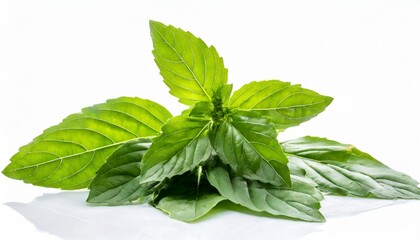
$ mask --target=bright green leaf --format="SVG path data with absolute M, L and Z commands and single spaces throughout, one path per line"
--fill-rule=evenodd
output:
M 71 115 L 66 118 L 58 125 L 49 128 L 27 145 L 22 147 L 11 159 L 11 163 L 3 170 L 3 174 L 11 178 L 23 180 L 28 183 L 40 186 L 67 189 L 78 189 L 87 187 L 95 175 L 96 171 L 101 167 L 105 160 L 109 156 L 121 145 L 134 139 L 150 137 L 159 134 L 162 125 L 172 116 L 164 107 L 151 101 L 138 98 L 123 97 L 116 99 L 108 100 L 107 102 L 83 109 L 81 113 Z
M 300 177 L 292 176 L 293 184 L 293 189 L 279 187 L 261 183 L 257 181 L 246 179 L 235 173 L 231 168 L 216 161 L 216 163 L 207 167 L 207 177 L 210 184 L 216 188 L 222 196 L 233 202 L 258 212 L 266 212 L 274 215 L 278 215 L 307 221 L 320 222 L 325 221 L 321 213 L 318 211 L 320 207 L 320 202 L 323 198 L 322 194 L 313 186 Z
M 188 116 L 202 118 L 206 118 L 210 119 L 214 108 L 213 104 L 211 102 L 205 101 L 207 102 L 199 102 L 195 104 L 193 108 L 192 108 L 188 111 L 184 112 L 184 116 Z
M 213 46 L 209 47 L 200 39 L 191 34 L 173 26 L 167 26 L 159 22 L 154 21 L 150 21 L 151 36 L 153 41 L 155 61 L 159 68 L 165 83 L 170 89 L 170 93 L 176 97 L 178 97 L 180 102 L 188 105 L 192 105 L 197 102 L 202 101 L 211 101 L 213 95 L 223 84 L 227 83 L 227 70 L 224 66 L 223 60 L 218 54 L 216 50 Z
M 224 103 L 228 103 L 229 100 L 232 92 L 233 86 L 232 84 L 223 84 L 216 92 L 216 97 L 220 98 L 223 104 Z
M 270 80 L 268 81 L 256 81 L 246 84 L 238 90 L 234 92 L 229 105 L 232 107 L 238 107 L 240 110 L 255 111 L 266 117 L 269 117 L 276 126 L 277 130 L 282 131 L 289 127 L 296 126 L 314 117 L 323 111 L 333 100 L 331 97 L 321 95 L 311 90 L 302 88 L 300 85 L 292 85 L 288 82 L 284 82 L 276 80 Z
M 151 141 L 146 139 L 139 139 L 125 143 L 115 151 L 112 155 L 108 157 L 106 161 L 98 171 L 96 176 L 92 181 L 89 187 L 90 191 L 87 202 L 112 205 L 120 205 L 135 202 L 142 202 L 147 201 L 158 183 L 151 182 L 153 183 L 140 184 L 139 178 L 140 174 L 140 165 L 142 157 L 149 148 Z
M 201 181 L 197 181 L 198 176 L 194 174 L 190 173 L 187 175 L 185 174 L 170 182 L 173 182 L 165 189 L 160 192 L 157 202 L 156 207 L 169 214 L 170 217 L 181 221 L 190 222 L 198 219 L 206 214 L 221 201 L 225 200 L 225 198 L 221 196 L 215 188 L 210 185 L 206 179 L 202 178 Z
M 285 151 L 289 155 L 290 167 L 295 174 L 303 175 L 310 178 L 319 185 L 321 191 L 337 195 L 347 195 L 363 197 L 371 197 L 389 199 L 399 198 L 406 199 L 420 199 L 420 188 L 418 188 L 418 182 L 407 175 L 391 169 L 368 154 L 361 151 L 351 145 L 338 143 L 339 142 L 317 137 L 305 137 L 288 141 L 282 144 Z
M 290 175 L 287 166 L 288 159 L 284 154 L 281 147 L 276 138 L 277 134 L 273 125 L 266 119 L 260 118 L 256 118 L 255 114 L 248 112 L 238 112 L 231 115 L 230 121 L 225 121 L 214 127 L 211 132 L 211 138 L 214 149 L 225 164 L 229 165 L 238 173 L 249 179 L 257 180 L 275 185 L 282 185 L 284 184 L 291 185 Z
M 162 134 L 153 140 L 153 143 L 149 151 L 144 155 L 141 177 L 141 182 L 160 181 L 173 176 L 182 174 L 193 169 L 199 164 L 208 159 L 211 155 L 212 149 L 208 135 L 210 121 L 201 119 L 191 118 L 187 118 L 180 116 L 172 119 L 162 127 Z

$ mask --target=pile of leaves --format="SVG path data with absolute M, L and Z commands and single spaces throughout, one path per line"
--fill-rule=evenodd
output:
M 324 110 L 334 99 L 296 85 L 277 80 L 255 81 L 245 85 L 232 93 L 232 85 L 227 83 L 228 73 L 221 58 L 213 46 L 208 47 L 203 41 L 189 32 L 151 20 L 150 26 L 154 49 L 153 53 L 161 74 L 172 95 L 189 108 L 179 116 L 173 117 L 164 107 L 152 101 L 134 97 L 122 97 L 83 109 L 81 113 L 72 114 L 57 125 L 47 129 L 30 143 L 20 148 L 3 172 L 6 176 L 39 186 L 66 189 L 80 189 L 88 187 L 90 191 L 87 202 L 94 204 L 115 205 L 147 202 L 167 213 L 173 218 L 183 221 L 193 221 L 203 216 L 221 201 L 231 201 L 254 211 L 314 222 L 325 221 L 319 210 L 324 193 L 346 196 L 368 197 L 388 199 L 420 199 L 420 192 L 417 181 L 402 173 L 392 170 L 371 156 L 350 145 L 318 137 L 305 137 L 280 143 L 276 140 L 278 133 L 313 118 Z

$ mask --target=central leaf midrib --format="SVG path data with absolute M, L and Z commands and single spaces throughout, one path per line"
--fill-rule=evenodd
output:
M 338 188 L 354 194 L 354 193 L 353 189 L 347 188 L 338 185 L 330 179 L 325 176 L 306 163 L 305 161 L 313 162 L 317 163 L 317 161 L 315 161 L 309 158 L 303 157 L 298 155 L 290 154 L 303 159 L 301 159 L 304 164 L 309 167 L 313 170 L 320 176 L 324 179 Z M 372 187 L 362 182 L 355 181 L 354 179 L 333 168 L 332 166 L 333 166 L 337 168 L 348 170 L 346 169 L 336 165 L 324 164 L 327 166 L 344 177 L 350 180 L 358 185 L 363 189 L 370 193 L 371 193 Z M 361 172 L 353 171 L 356 173 L 363 175 L 368 178 L 379 184 L 374 177 L 368 175 Z M 369 189 L 365 189 L 363 186 L 367 187 Z
M 263 159 L 261 160 L 268 162 L 268 161 L 265 157 L 260 154 L 260 153 L 251 143 L 241 132 L 237 127 L 236 129 L 236 126 L 230 123 L 227 124 L 230 124 L 236 131 L 244 140 L 254 151 L 255 152 Z M 278 173 L 277 174 L 281 177 Z
M 182 62 L 187 68 L 190 73 L 193 77 L 195 81 L 201 89 L 207 98 L 211 101 L 211 97 L 208 94 L 204 87 L 205 86 L 202 86 L 197 77 L 186 62 L 185 61 L 184 59 L 178 52 L 175 48 L 171 46 L 167 40 L 159 30 L 155 27 L 154 28 L 159 35 L 161 36 L 164 41 L 174 52 Z
M 352 192 L 352 189 L 346 188 L 344 186 L 340 186 L 335 182 L 328 176 L 327 176 L 318 170 L 306 163 L 306 161 L 312 161 L 312 160 L 308 158 L 299 156 L 297 155 L 293 155 L 299 158 L 303 158 L 301 160 L 304 164 L 315 172 L 321 177 L 336 187 L 340 189 L 348 192 Z M 341 175 L 346 178 L 354 182 L 354 180 L 349 178 L 343 174 L 334 169 L 331 170 L 333 170 Z M 318 162 L 314 161 L 313 162 L 317 163 Z M 357 181 L 356 183 L 360 185 Z M 332 167 L 327 166 L 330 168 Z
M 249 198 L 250 202 L 257 211 L 262 212 L 266 212 L 275 215 L 277 215 L 288 216 L 283 213 L 279 209 L 275 208 L 267 201 L 267 197 L 270 196 L 282 202 L 291 208 L 299 212 L 299 213 L 311 218 L 312 220 L 315 216 L 312 216 L 292 205 L 290 205 L 287 200 L 286 202 L 285 200 L 278 197 L 274 194 L 268 189 L 257 182 L 256 181 L 252 181 L 256 186 L 250 184 L 246 184 L 246 189 L 247 195 Z M 262 189 L 265 194 L 264 201 L 269 207 L 270 208 L 276 212 L 277 213 L 270 212 L 270 210 L 268 209 L 259 208 L 255 203 L 255 198 L 251 197 L 254 194 L 251 194 L 252 189 Z M 301 192 L 293 190 L 293 193 L 301 193 L 307 196 L 311 196 L 305 192 Z M 308 205 L 304 204 L 302 205 L 309 207 Z M 314 208 L 310 207 L 310 208 L 315 210 Z M 245 179 L 241 179 L 242 181 Z
M 210 121 L 204 125 L 199 132 L 199 133 L 189 140 L 190 139 L 188 139 L 184 141 L 190 141 L 185 146 L 178 151 L 170 158 L 166 160 L 158 162 L 149 168 L 150 169 L 154 167 L 159 164 L 164 164 L 164 166 L 163 167 L 175 157 L 179 155 L 181 153 L 188 147 L 196 140 L 200 137 L 205 130 L 211 123 L 211 121 Z M 158 153 L 158 151 L 156 151 L 152 153 L 148 159 L 152 159 L 151 157 Z M 154 175 L 158 173 L 158 170 L 148 177 L 149 178 Z M 145 181 L 144 179 L 141 183 L 146 183 L 151 181 L 146 181 L 147 179 L 147 177 Z M 163 173 L 163 169 L 158 177 L 159 178 Z M 146 159 L 144 167 L 145 166 L 146 166 Z M 174 168 L 175 167 L 173 164 L 172 168 Z M 171 170 L 168 172 L 172 172 L 172 169 Z
M 193 141 L 199 137 L 204 130 L 204 129 L 212 122 L 210 121 L 207 123 L 202 127 L 197 135 L 191 138 L 181 139 L 181 141 L 189 141 L 187 145 L 183 148 L 174 154 L 174 156 L 178 155 L 180 153 L 193 142 Z M 171 132 L 164 137 L 166 137 L 174 135 L 180 132 L 188 131 L 188 129 L 182 129 L 175 131 Z M 153 143 L 155 144 L 159 143 L 164 140 L 164 138 L 162 138 L 157 141 Z M 159 152 L 160 151 L 156 151 L 151 155 L 150 155 L 149 159 Z M 166 146 L 163 146 L 158 149 L 160 149 Z M 171 158 L 167 160 L 168 162 Z M 193 127 L 192 129 L 194 129 Z
M 305 108 L 309 106 L 316 105 L 329 101 L 327 100 L 323 100 L 325 101 L 316 102 L 305 104 L 289 106 L 280 107 L 276 107 L 258 108 L 252 108 L 252 110 L 257 111 L 269 111 L 284 110 L 298 108 Z M 245 108 L 244 110 L 246 110 Z
M 176 153 L 174 156 L 178 156 L 182 151 L 191 145 L 191 143 L 198 139 L 202 134 L 205 129 L 211 124 L 211 121 L 207 122 L 209 123 L 206 123 L 195 137 L 191 138 L 191 139 L 186 146 Z M 173 157 L 169 159 L 166 161 L 170 161 Z
M 37 164 L 30 165 L 23 167 L 14 169 L 7 172 L 14 172 L 30 168 L 37 167 L 51 163 L 58 161 L 61 161 L 65 159 L 74 157 L 82 155 L 89 153 L 99 151 L 108 148 L 120 145 L 126 143 L 130 141 L 144 139 L 148 139 L 151 137 L 142 137 L 138 138 L 135 138 L 119 142 L 103 146 L 91 149 L 77 153 L 53 159 Z M 28 154 L 32 152 L 28 152 L 23 158 Z

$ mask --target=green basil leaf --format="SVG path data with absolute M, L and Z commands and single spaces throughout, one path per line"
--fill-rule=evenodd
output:
M 151 101 L 138 98 L 122 97 L 116 99 L 108 100 L 107 102 L 83 109 L 81 113 L 71 115 L 66 118 L 58 125 L 49 128 L 27 145 L 22 147 L 11 159 L 11 163 L 3 170 L 3 174 L 11 178 L 19 179 L 32 184 L 40 186 L 67 189 L 78 189 L 87 187 L 95 175 L 96 171 L 101 167 L 107 157 L 111 155 L 118 147 L 127 142 L 135 139 L 152 137 L 160 133 L 161 126 L 172 116 L 164 107 Z
M 87 202 L 112 205 L 120 205 L 135 202 L 144 202 L 148 201 L 158 183 L 153 182 L 144 184 L 140 184 L 139 177 L 141 172 L 140 167 L 141 160 L 146 151 L 148 150 L 152 140 L 144 139 L 138 139 L 126 143 L 119 147 L 112 155 L 108 157 L 106 161 L 98 171 L 96 176 L 92 181 L 89 187 L 90 191 Z
M 278 215 L 308 221 L 319 222 L 326 221 L 319 211 L 320 206 L 320 202 L 323 198 L 322 194 L 313 186 L 298 176 L 292 176 L 293 184 L 293 188 L 291 189 L 261 183 L 257 181 L 246 179 L 234 172 L 231 168 L 220 163 L 221 162 L 217 162 L 213 165 L 209 164 L 207 170 L 207 177 L 210 184 L 216 188 L 222 196 L 233 202 L 258 212 L 266 212 L 274 215 Z
M 211 132 L 211 138 L 214 149 L 225 164 L 229 165 L 238 173 L 249 179 L 257 180 L 275 185 L 281 185 L 286 184 L 291 186 L 290 174 L 287 165 L 288 160 L 284 154 L 280 145 L 276 140 L 277 134 L 273 125 L 267 119 L 261 118 L 257 118 L 256 114 L 249 112 L 238 112 L 231 115 L 231 121 L 225 121 L 214 127 Z
M 194 105 L 194 107 L 189 110 L 184 111 L 184 116 L 188 116 L 202 118 L 206 118 L 210 119 L 214 108 L 213 104 L 211 102 L 205 101 L 207 102 L 199 102 Z
M 206 120 L 179 116 L 168 121 L 162 128 L 162 134 L 158 137 L 154 139 L 151 148 L 144 156 L 141 177 L 141 182 L 162 181 L 173 176 L 182 174 L 195 168 L 196 166 L 210 157 L 212 150 L 208 134 L 210 124 L 210 120 Z
M 258 112 L 263 116 L 269 117 L 276 126 L 277 130 L 282 131 L 289 127 L 296 126 L 314 117 L 320 113 L 332 102 L 333 98 L 321 95 L 311 90 L 302 88 L 300 85 L 292 85 L 288 82 L 284 82 L 276 80 L 271 80 L 267 81 L 256 81 L 246 84 L 238 90 L 234 92 L 229 104 L 230 107 L 236 107 L 242 110 L 250 110 Z
M 293 172 L 310 178 L 319 185 L 321 191 L 337 195 L 348 195 L 362 197 L 369 197 L 389 199 L 399 198 L 406 199 L 420 199 L 420 189 L 418 186 L 418 182 L 407 175 L 391 169 L 368 154 L 363 152 L 351 145 L 341 143 L 323 138 L 306 136 L 298 139 L 287 141 L 282 144 L 285 151 L 288 155 Z
M 167 26 L 159 22 L 154 21 L 150 21 L 150 30 L 154 48 L 153 53 L 158 67 L 166 85 L 170 88 L 170 92 L 173 96 L 178 97 L 180 102 L 188 105 L 192 105 L 200 101 L 211 101 L 214 94 L 220 87 L 227 82 L 227 70 L 224 66 L 223 60 L 218 54 L 216 50 L 213 46 L 209 47 L 200 39 L 191 34 L 173 26 Z
M 216 97 L 219 97 L 223 104 L 224 103 L 228 103 L 229 100 L 232 92 L 233 86 L 232 84 L 223 84 L 216 92 Z
M 200 177 L 190 173 L 179 176 L 176 180 L 171 180 L 172 183 L 165 189 L 160 192 L 156 201 L 156 207 L 169 214 L 170 217 L 181 221 L 190 222 L 198 219 L 206 214 L 221 201 L 225 200 L 225 198 L 221 196 L 215 188 L 211 186 L 205 178 L 197 179 Z

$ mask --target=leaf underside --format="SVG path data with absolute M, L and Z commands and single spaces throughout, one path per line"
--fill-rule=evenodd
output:
M 211 101 L 213 94 L 217 91 L 220 86 L 227 83 L 227 70 L 224 66 L 223 60 L 218 54 L 216 50 L 213 46 L 209 47 L 200 39 L 189 32 L 186 32 L 181 29 L 170 26 L 154 21 L 150 21 L 150 29 L 154 47 L 153 54 L 158 67 L 166 85 L 170 88 L 170 92 L 173 96 L 178 97 L 180 102 L 189 105 L 193 105 L 197 102 L 202 101 Z
M 22 180 L 27 183 L 40 186 L 65 189 L 77 189 L 86 188 L 104 162 L 118 147 L 127 142 L 135 139 L 152 137 L 160 133 L 161 126 L 172 116 L 164 107 L 149 100 L 127 97 L 116 98 L 106 102 L 83 109 L 81 113 L 73 114 L 64 119 L 61 123 L 46 130 L 30 143 L 22 147 L 11 159 L 11 163 L 3 170 L 3 174 L 11 178 Z
M 293 188 L 291 189 L 273 186 L 269 184 L 264 184 L 254 180 L 249 180 L 237 175 L 230 167 L 226 166 L 219 162 L 213 165 L 209 165 L 207 169 L 207 175 L 209 183 L 216 188 L 223 197 L 233 202 L 258 212 L 266 212 L 273 215 L 289 217 L 306 221 L 321 222 L 326 220 L 318 210 L 320 207 L 320 202 L 323 198 L 322 194 L 313 186 L 298 176 L 292 176 L 293 184 Z
M 388 167 L 369 155 L 348 144 L 343 144 L 323 138 L 315 137 L 304 137 L 282 143 L 282 145 L 289 158 L 289 166 L 293 174 L 297 174 L 308 177 L 316 183 L 321 191 L 336 195 L 366 197 L 389 199 L 401 198 L 402 199 L 420 199 L 420 189 L 417 181 L 405 174 L 394 170 Z
M 259 113 L 263 116 L 270 118 L 275 125 L 277 130 L 282 131 L 290 127 L 298 125 L 313 118 L 323 111 L 332 102 L 333 98 L 321 95 L 311 90 L 303 88 L 299 85 L 292 85 L 288 82 L 284 82 L 277 80 L 268 80 L 266 81 L 254 81 L 243 86 L 232 94 L 229 104 L 232 107 L 236 107 L 241 110 L 254 111 Z
M 170 217 L 180 221 L 191 222 L 200 218 L 206 214 L 221 201 L 225 200 L 225 198 L 221 196 L 215 188 L 211 186 L 205 178 L 201 178 L 198 182 L 198 176 L 192 173 L 188 173 L 181 176 L 174 177 L 171 181 L 172 182 L 167 189 L 161 191 L 158 198 L 155 202 L 156 207 L 169 214 Z
M 151 141 L 146 139 L 139 139 L 125 143 L 112 154 L 98 171 L 96 176 L 92 181 L 89 187 L 90 190 L 87 202 L 91 203 L 113 205 L 121 205 L 136 202 L 145 202 L 149 200 L 149 196 L 153 194 L 154 187 L 156 187 L 157 183 L 139 184 L 140 167 L 142 158 L 145 153 L 149 148 Z

